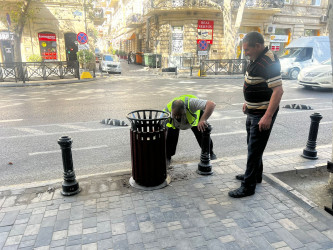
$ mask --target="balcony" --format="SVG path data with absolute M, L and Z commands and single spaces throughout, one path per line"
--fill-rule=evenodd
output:
M 152 15 L 164 13 L 172 11 L 175 12 L 183 12 L 192 11 L 201 12 L 220 13 L 223 5 L 223 0 L 152 0 L 148 1 L 144 9 L 145 15 Z
M 276 14 L 281 12 L 281 11 L 284 6 L 284 0 L 247 0 L 245 6 L 245 8 L 243 14 L 243 21 L 248 22 L 246 21 L 253 20 L 259 20 L 262 22 L 269 22 L 272 16 Z M 233 10 L 237 11 L 238 8 L 240 3 L 240 0 L 232 0 L 232 6 Z
M 94 9 L 94 20 L 93 20 L 95 25 L 102 25 L 106 19 L 104 16 L 104 12 L 102 8 L 98 8 Z
M 141 25 L 143 20 L 143 18 L 141 14 L 133 14 L 129 16 L 126 21 L 126 26 L 129 28 L 135 28 Z

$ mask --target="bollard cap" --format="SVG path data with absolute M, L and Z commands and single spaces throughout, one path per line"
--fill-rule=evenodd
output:
M 72 140 L 69 136 L 65 135 L 63 136 L 62 136 L 58 139 L 58 143 L 59 145 L 64 147 L 69 146 L 71 145 L 73 141 Z

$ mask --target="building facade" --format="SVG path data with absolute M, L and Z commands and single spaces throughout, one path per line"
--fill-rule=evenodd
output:
M 100 9 L 94 9 L 93 12 L 87 10 L 88 0 L 73 0 L 69 1 L 63 0 L 50 1 L 52 0 L 42 1 L 36 1 L 32 0 L 27 13 L 27 18 L 24 25 L 21 42 L 21 53 L 23 62 L 28 61 L 33 55 L 42 57 L 43 61 L 68 61 L 77 59 L 76 52 L 81 48 L 77 41 L 77 34 L 80 32 L 88 33 L 88 39 L 87 46 L 94 49 L 94 22 L 100 22 L 104 20 L 103 13 Z M 1 3 L 3 8 L 0 8 L 0 16 L 9 16 L 10 21 L 8 24 L 8 19 L 1 19 L 0 24 L 0 62 L 10 62 L 14 60 L 13 37 L 12 33 L 14 28 L 17 11 L 17 4 L 23 1 L 12 1 L 8 0 Z M 11 32 L 8 39 L 8 26 Z
M 111 42 L 113 47 L 119 50 L 160 54 L 170 60 L 175 57 L 202 57 L 211 59 L 234 58 L 242 58 L 241 43 L 245 34 L 251 31 L 257 31 L 263 34 L 267 45 L 277 53 L 281 53 L 286 45 L 292 40 L 302 36 L 328 35 L 326 16 L 328 0 L 230 0 L 230 9 L 227 9 L 226 1 L 216 0 L 149 0 L 145 1 L 131 0 L 111 0 L 111 4 L 114 9 L 113 13 L 111 30 L 112 38 Z M 231 56 L 226 51 L 229 46 L 233 52 Z

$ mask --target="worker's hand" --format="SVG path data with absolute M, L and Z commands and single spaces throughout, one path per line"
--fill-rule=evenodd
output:
M 265 115 L 264 115 L 260 120 L 258 124 L 259 126 L 259 131 L 261 132 L 267 130 L 269 130 L 271 126 L 272 119 L 273 118 Z
M 245 115 L 246 111 L 246 103 L 244 103 L 242 109 L 242 110 Z
M 205 131 L 205 128 L 208 127 L 207 121 L 199 121 L 198 126 L 197 126 L 199 131 L 201 132 Z

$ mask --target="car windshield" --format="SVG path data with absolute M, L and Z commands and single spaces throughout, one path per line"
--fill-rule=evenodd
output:
M 104 55 L 103 58 L 104 61 L 114 61 L 112 56 L 110 55 Z
M 295 58 L 296 61 L 304 61 L 310 59 L 311 59 L 312 55 L 313 48 L 306 48 L 302 47 L 300 48 L 287 48 L 284 52 L 284 54 L 279 58 Z

